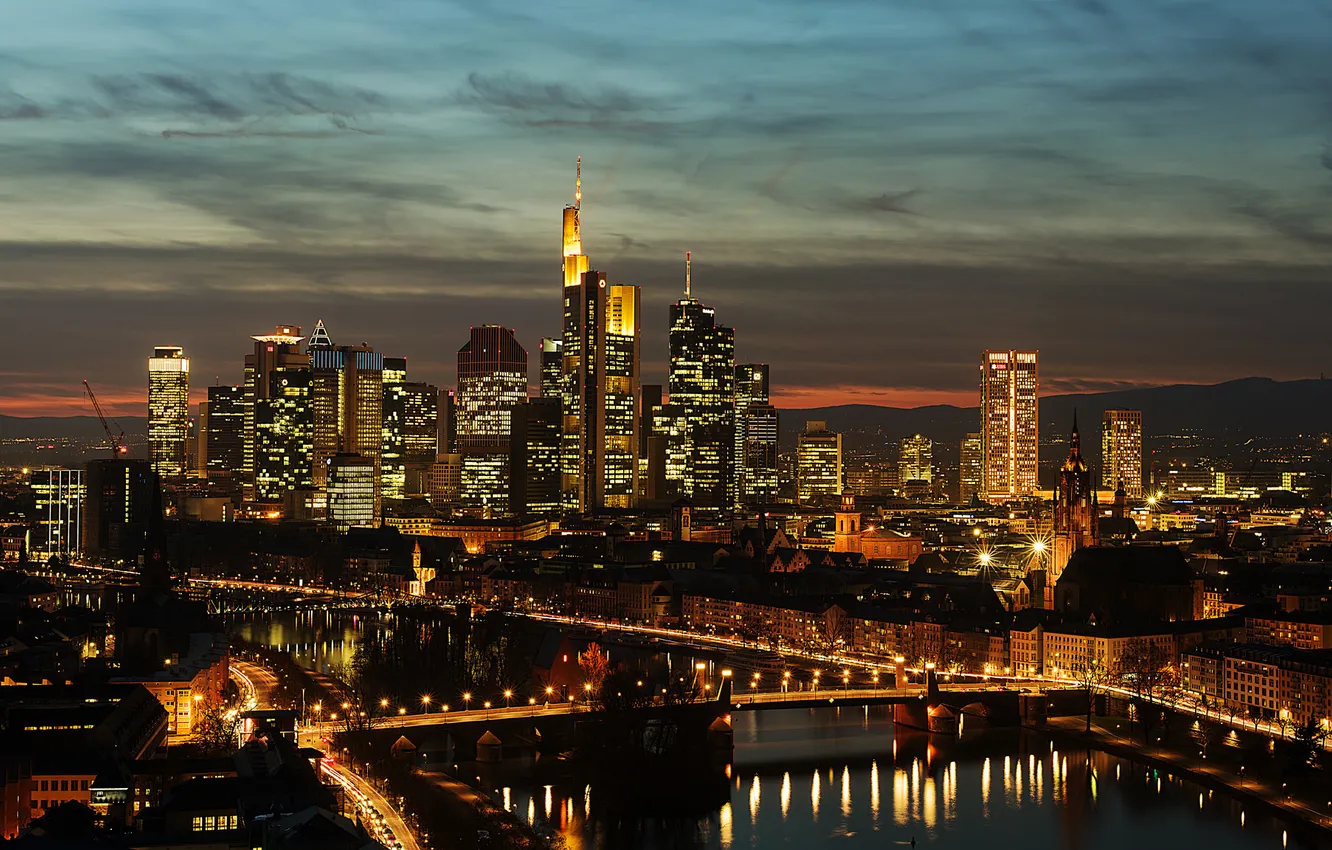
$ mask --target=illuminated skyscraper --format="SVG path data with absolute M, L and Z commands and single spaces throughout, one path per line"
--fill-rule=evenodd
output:
M 778 453 L 778 412 L 770 403 L 769 368 L 767 364 L 741 364 L 736 367 L 735 390 L 735 463 L 740 505 L 761 505 L 776 502 L 778 487 L 777 459 Z
M 244 432 L 245 418 L 245 389 L 238 386 L 210 386 L 207 390 L 207 417 L 201 417 L 202 432 L 201 439 L 205 444 L 207 478 L 240 476 L 243 470 L 245 438 Z
M 509 513 L 511 500 L 512 471 L 509 467 L 514 409 L 527 400 L 528 363 L 526 350 L 517 342 L 513 330 L 496 325 L 472 327 L 469 341 L 457 352 L 456 428 L 457 450 L 463 457 L 462 484 L 462 504 L 468 510 Z
M 512 513 L 545 516 L 560 514 L 560 487 L 561 401 L 557 398 L 531 398 L 514 409 L 514 427 L 511 445 L 510 467 L 513 471 L 513 489 L 510 509 Z
M 404 499 L 406 482 L 405 436 L 407 358 L 387 358 L 383 360 L 381 417 L 382 423 L 381 477 L 382 499 Z
M 978 494 L 984 495 L 983 483 L 984 457 L 982 435 L 978 432 L 968 434 L 960 443 L 959 460 L 959 501 L 964 503 L 969 501 Z
M 842 447 L 841 434 L 828 430 L 825 421 L 809 421 L 798 437 L 797 448 L 797 498 L 799 504 L 809 504 L 825 497 L 839 497 L 844 489 Z
M 311 402 L 311 371 L 308 365 L 294 362 L 268 370 L 266 393 L 255 401 L 255 457 L 254 498 L 264 502 L 280 502 L 292 490 L 313 487 L 313 412 Z
M 1143 492 L 1142 475 L 1142 410 L 1112 409 L 1103 412 L 1102 430 L 1101 486 L 1106 489 L 1116 489 L 1121 481 L 1129 498 L 1140 498 Z
M 1038 483 L 1038 352 L 1034 350 L 987 351 L 983 355 L 981 366 L 980 409 L 986 498 L 998 502 L 1035 493 Z
M 341 532 L 353 527 L 377 527 L 380 523 L 378 506 L 375 460 L 354 454 L 338 453 L 326 460 L 327 516 L 328 522 Z
M 576 347 L 581 354 L 571 361 L 567 341 L 565 364 L 576 365 L 571 382 L 577 415 L 572 417 L 568 401 L 564 406 L 564 450 L 568 449 L 571 428 L 575 436 L 576 456 L 571 478 L 566 457 L 562 458 L 562 490 L 566 508 L 586 512 L 607 508 L 626 508 L 634 506 L 638 491 L 638 410 L 640 386 L 639 365 L 640 287 L 608 284 L 604 272 L 588 271 L 577 289 L 565 292 L 578 304 L 579 323 Z
M 152 467 L 163 479 L 172 480 L 183 478 L 186 471 L 186 442 L 189 432 L 189 381 L 190 361 L 179 346 L 158 346 L 149 360 L 148 427 Z
M 735 422 L 736 408 L 734 346 L 734 329 L 715 324 L 715 311 L 692 296 L 690 255 L 686 252 L 685 297 L 670 307 L 670 354 L 668 382 L 670 404 L 683 407 L 688 420 L 686 452 L 688 457 L 684 480 L 684 494 L 693 500 L 695 507 L 706 506 L 730 509 L 737 501 L 735 466 L 736 435 Z
M 34 493 L 37 518 L 42 534 L 34 543 L 32 553 L 44 560 L 54 555 L 76 556 L 82 552 L 81 535 L 82 512 L 86 494 L 83 470 L 51 468 L 31 472 L 30 485 Z
M 583 404 L 580 375 L 582 367 L 581 348 L 584 323 L 582 289 L 584 276 L 590 268 L 588 256 L 583 252 L 581 233 L 581 157 L 578 157 L 574 201 L 563 209 L 562 232 L 562 326 L 560 350 L 562 367 L 560 390 L 562 405 L 561 485 L 563 507 L 568 510 L 579 510 L 582 505 Z
M 383 408 L 384 396 L 384 357 L 368 345 L 346 346 L 332 345 L 326 332 L 319 338 L 325 342 L 310 346 L 311 400 L 313 415 L 313 485 L 320 490 L 324 487 L 328 458 L 339 453 L 355 454 L 374 461 L 379 480 L 384 443 Z M 405 360 L 400 360 L 401 369 L 394 374 L 393 380 L 399 383 L 398 376 L 405 376 Z
M 562 301 L 563 320 L 561 346 L 562 372 L 561 500 L 563 509 L 584 512 L 606 507 L 620 508 L 633 506 L 638 492 L 638 427 L 640 292 L 637 286 L 609 285 L 604 273 L 590 271 L 588 256 L 583 251 L 581 232 L 581 163 L 579 159 L 574 202 L 564 209 L 562 239 L 563 274 Z
M 540 397 L 562 399 L 563 364 L 562 341 L 544 337 L 541 341 L 540 358 Z
M 899 453 L 899 480 L 903 486 L 910 481 L 933 483 L 932 441 L 918 434 L 905 438 L 901 443 Z
M 300 343 L 303 339 L 300 327 L 278 325 L 272 334 L 253 336 L 254 352 L 245 358 L 243 411 L 244 419 L 244 437 L 242 455 L 242 471 L 245 481 L 244 491 L 247 498 L 254 498 L 256 494 L 257 465 L 259 436 L 258 427 L 258 406 L 267 398 L 275 385 L 271 378 L 272 373 L 278 369 L 309 371 L 309 356 L 300 350 Z M 308 390 L 308 378 L 303 381 Z M 304 477 L 309 480 L 308 468 Z

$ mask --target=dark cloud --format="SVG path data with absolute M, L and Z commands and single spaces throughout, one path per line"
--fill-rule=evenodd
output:
M 456 94 L 457 102 L 478 107 L 498 115 L 511 122 L 537 128 L 560 129 L 584 129 L 638 133 L 665 128 L 666 123 L 658 119 L 666 107 L 652 99 L 615 88 L 586 91 L 561 83 L 542 83 L 520 74 L 512 73 L 493 75 L 472 72 L 467 77 L 467 86 Z
M 906 191 L 890 193 L 886 192 L 876 196 L 853 199 L 846 204 L 846 210 L 909 215 L 918 214 L 907 206 L 907 202 L 919 194 L 919 190 L 911 189 Z

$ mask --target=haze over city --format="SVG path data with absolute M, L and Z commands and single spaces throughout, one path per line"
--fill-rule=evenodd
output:
M 974 405 L 980 348 L 1040 348 L 1043 394 L 1265 375 L 1286 380 L 1325 372 L 1326 269 L 1332 261 L 1332 84 L 1326 60 L 1332 12 L 1317 0 L 1247 3 L 1046 2 L 657 4 L 273 3 L 233 7 L 105 1 L 29 3 L 8 12 L 0 40 L 0 294 L 13 358 L 0 375 L 0 412 L 16 415 L 87 414 L 79 380 L 93 380 L 112 414 L 143 413 L 142 358 L 156 344 L 183 344 L 194 360 L 195 396 L 216 376 L 233 384 L 250 336 L 283 321 L 310 327 L 321 317 L 336 337 L 407 356 L 417 379 L 452 385 L 454 355 L 472 325 L 505 324 L 528 350 L 557 331 L 558 213 L 572 195 L 574 157 L 584 157 L 584 249 L 613 282 L 642 285 L 644 380 L 665 375 L 667 305 L 682 293 L 684 250 L 693 250 L 695 292 L 737 328 L 738 357 L 772 364 L 774 403 L 802 407 L 851 402 Z

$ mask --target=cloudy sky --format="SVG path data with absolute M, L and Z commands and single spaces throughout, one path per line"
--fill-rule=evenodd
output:
M 196 387 L 238 380 L 250 333 L 324 317 L 334 338 L 408 356 L 413 378 L 448 384 L 469 324 L 511 325 L 530 352 L 559 326 L 559 209 L 571 198 L 574 156 L 584 156 L 584 238 L 594 267 L 645 289 L 645 381 L 664 377 L 666 306 L 682 289 L 684 250 L 693 250 L 695 292 L 737 329 L 739 359 L 771 362 L 779 404 L 973 402 L 981 348 L 1040 347 L 1047 393 L 1263 375 L 1286 379 L 1332 372 L 1326 332 L 1332 300 L 1332 0 L 510 0 L 156 0 L 50 0 L 11 4 L 0 32 L 0 329 L 7 353 L 0 367 L 0 413 L 85 413 L 78 380 L 89 377 L 121 414 L 142 413 L 147 359 L 153 344 L 181 344 L 192 357 Z

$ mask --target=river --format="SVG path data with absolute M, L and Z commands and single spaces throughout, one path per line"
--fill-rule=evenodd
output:
M 730 771 L 729 800 L 719 807 L 689 815 L 614 817 L 600 809 L 591 788 L 577 785 L 484 788 L 520 818 L 561 835 L 568 850 L 732 850 L 736 848 L 868 848 L 927 847 L 1105 850 L 1205 847 L 1209 850 L 1277 850 L 1318 846 L 1294 828 L 1224 794 L 1143 765 L 1098 752 L 1064 751 L 1041 733 L 1000 729 L 957 740 L 896 729 L 887 707 L 736 712 L 733 716 L 736 747 Z M 289 648 L 304 665 L 325 669 L 349 660 L 359 642 L 380 640 L 406 625 L 396 619 L 316 611 L 264 620 L 237 620 L 232 629 L 253 641 Z

